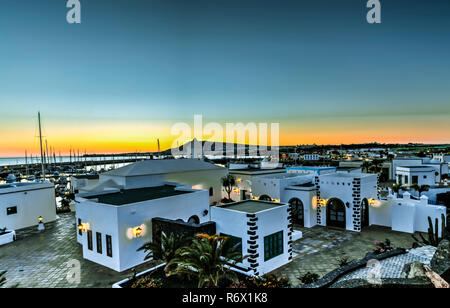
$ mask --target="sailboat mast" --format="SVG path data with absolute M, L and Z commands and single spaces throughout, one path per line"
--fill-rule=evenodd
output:
M 41 123 L 40 112 L 38 112 L 38 116 L 39 130 L 40 146 L 41 156 L 41 163 L 42 173 L 43 181 L 45 181 L 45 173 L 44 162 L 43 153 L 42 136 Z
M 27 154 L 27 150 L 25 150 L 25 160 L 26 172 L 26 176 L 28 176 L 28 165 Z

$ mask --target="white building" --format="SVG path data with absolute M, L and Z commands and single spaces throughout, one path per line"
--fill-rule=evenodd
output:
M 336 167 L 321 167 L 299 166 L 295 166 L 293 167 L 286 167 L 286 173 L 289 174 L 295 174 L 299 175 L 310 174 L 318 175 L 332 173 L 336 172 Z
M 370 225 L 369 200 L 378 199 L 378 176 L 375 174 L 336 173 L 320 176 L 316 178 L 317 198 L 317 225 L 332 226 L 354 231 L 361 231 L 361 228 Z
M 165 160 L 147 160 L 141 161 L 113 170 L 100 174 L 99 184 L 90 190 L 94 192 L 111 189 L 118 189 L 122 188 L 126 189 L 139 188 L 153 186 L 161 186 L 165 182 L 174 182 L 189 186 L 195 189 L 204 189 L 209 191 L 210 199 L 211 204 L 218 203 L 222 198 L 222 189 L 221 178 L 228 173 L 227 169 L 198 159 L 169 159 Z
M 378 198 L 378 175 L 353 172 L 335 172 L 317 176 L 313 174 L 307 175 L 298 175 L 294 173 L 283 175 L 275 175 L 262 177 L 255 180 L 253 187 L 253 197 L 264 200 L 288 203 L 292 208 L 293 213 L 292 218 L 295 225 L 310 227 L 317 225 L 332 226 L 354 231 L 361 231 L 362 227 L 369 225 L 369 200 Z
M 401 185 L 410 186 L 415 184 L 432 186 L 435 185 L 435 171 L 432 167 L 424 166 L 407 166 L 403 167 L 397 167 L 395 178 L 397 184 Z
M 319 154 L 304 154 L 303 157 L 304 160 L 313 161 L 318 161 L 320 158 Z
M 247 168 L 229 170 L 231 171 L 228 172 L 236 178 L 236 185 L 231 194 L 231 199 L 235 201 L 239 201 L 253 198 L 253 192 L 252 187 L 255 180 L 262 177 L 270 175 L 281 175 L 285 173 L 285 168 L 269 169 L 265 169 L 246 167 Z M 225 192 L 222 193 L 225 195 Z
M 77 235 L 77 241 L 82 244 L 84 258 L 103 265 L 119 272 L 123 271 L 143 263 L 145 252 L 136 250 L 144 244 L 152 240 L 152 218 L 157 217 L 194 223 L 202 223 L 208 221 L 210 217 L 209 208 L 209 195 L 207 190 L 194 190 L 189 187 L 177 185 L 173 183 L 159 183 L 155 186 L 134 188 L 118 190 L 102 191 L 94 193 L 76 195 L 76 216 L 78 228 Z
M 91 190 L 96 186 L 99 184 L 99 176 L 98 174 L 92 175 L 87 174 L 89 175 L 82 175 L 72 176 L 70 180 L 71 184 L 70 187 L 72 192 L 76 194 L 79 193 L 87 192 Z
M 418 157 L 398 157 L 392 160 L 392 165 L 393 179 L 395 178 L 395 174 L 397 171 L 397 167 L 402 167 L 423 166 L 430 167 L 434 169 L 434 179 L 435 183 L 442 183 L 442 177 L 448 176 L 449 170 L 448 163 L 442 162 L 437 159 L 424 158 Z
M 248 200 L 224 205 L 211 207 L 211 220 L 216 222 L 216 232 L 222 235 L 230 236 L 229 240 L 234 246 L 238 244 L 243 255 L 248 255 L 248 258 L 238 265 L 238 270 L 251 275 L 263 275 L 291 261 L 292 257 L 292 233 L 293 231 L 290 218 L 290 210 L 288 204 L 261 201 Z
M 289 173 L 287 174 L 269 175 L 257 178 L 253 182 L 252 189 L 253 187 L 253 198 L 260 200 L 282 202 L 287 202 L 285 196 L 286 192 L 285 189 L 290 186 L 298 185 L 302 185 L 306 183 L 313 183 L 314 175 L 300 175 L 293 173 Z
M 30 183 L 15 183 L 0 185 L 0 227 L 3 228 L 5 227 L 10 230 L 16 230 L 36 225 L 39 223 L 38 218 L 42 217 L 44 223 L 56 220 L 56 213 L 55 190 L 54 185 L 46 182 L 42 183 L 34 182 Z
M 424 194 L 419 200 L 412 198 L 408 192 L 405 192 L 400 198 L 395 195 L 390 194 L 386 200 L 377 200 L 370 205 L 370 223 L 372 224 L 391 227 L 395 231 L 410 233 L 419 232 L 427 232 L 429 227 L 428 220 L 429 216 L 432 220 L 433 224 L 435 224 L 435 220 L 438 219 L 438 229 L 440 233 L 442 228 L 441 219 L 442 213 L 446 218 L 446 207 L 429 204 L 428 199 Z
M 433 157 L 435 159 L 445 163 L 450 164 L 450 154 L 434 154 Z

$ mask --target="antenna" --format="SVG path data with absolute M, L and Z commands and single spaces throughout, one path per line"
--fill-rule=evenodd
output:
M 40 112 L 38 112 L 38 116 L 39 130 L 40 143 L 41 159 L 41 163 L 42 173 L 43 181 L 45 181 L 45 172 L 44 163 L 43 156 L 44 158 L 43 151 L 42 140 L 42 136 L 41 123 Z

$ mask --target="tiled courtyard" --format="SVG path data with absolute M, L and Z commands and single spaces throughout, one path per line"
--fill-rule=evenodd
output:
M 372 251 L 374 247 L 374 241 L 383 241 L 387 238 L 391 240 L 393 246 L 407 249 L 411 248 L 414 241 L 410 234 L 393 231 L 389 228 L 374 226 L 367 227 L 360 233 L 348 231 L 331 229 L 319 226 L 308 229 L 303 228 L 299 229 L 303 232 L 303 238 L 297 241 L 293 245 L 294 257 L 292 262 L 274 271 L 274 274 L 288 278 L 293 285 L 297 285 L 300 283 L 298 277 L 308 272 L 316 273 L 321 277 L 331 271 L 339 267 L 339 260 L 344 257 L 351 261 L 358 260 L 364 257 L 366 253 Z
M 55 222 L 46 224 L 45 232 L 38 232 L 35 227 L 17 233 L 17 241 L 0 247 L 0 270 L 7 270 L 5 287 L 17 286 L 22 287 L 99 287 L 110 288 L 114 283 L 132 275 L 130 270 L 122 273 L 118 273 L 112 270 L 82 258 L 82 248 L 76 241 L 76 229 L 74 213 L 59 214 L 59 219 Z M 373 249 L 375 240 L 382 241 L 389 237 L 395 247 L 411 248 L 413 240 L 409 234 L 392 231 L 388 228 L 370 226 L 360 233 L 330 229 L 323 227 L 317 226 L 309 229 L 301 229 L 304 237 L 293 244 L 294 258 L 291 263 L 273 272 L 278 275 L 286 277 L 295 285 L 299 283 L 297 278 L 308 271 L 323 275 L 338 267 L 340 257 L 346 257 L 350 260 L 361 259 L 365 254 Z M 67 278 L 69 271 L 68 262 L 73 259 L 78 260 L 81 266 L 81 279 L 79 284 L 70 282 Z M 154 266 L 151 262 L 139 266 L 135 269 L 139 272 Z
M 5 287 L 17 286 L 25 288 L 34 287 L 62 287 L 67 288 L 82 287 L 97 287 L 110 288 L 113 283 L 132 276 L 132 271 L 119 273 L 107 268 L 82 258 L 82 250 L 76 239 L 76 229 L 74 213 L 58 214 L 59 218 L 56 222 L 48 223 L 44 232 L 38 232 L 35 227 L 17 233 L 17 241 L 0 247 L 0 271 L 7 270 Z M 78 260 L 81 266 L 80 284 L 72 283 L 66 278 L 69 272 L 68 262 L 73 259 Z M 138 272 L 153 266 L 150 262 L 137 267 Z

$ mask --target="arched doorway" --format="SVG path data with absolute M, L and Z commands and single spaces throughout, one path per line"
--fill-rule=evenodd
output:
M 328 200 L 326 207 L 327 207 L 327 226 L 329 226 L 341 228 L 346 228 L 346 218 L 345 220 L 346 209 L 345 205 L 341 200 L 336 198 L 331 198 L 333 199 Z
M 196 215 L 194 215 L 190 217 L 187 222 L 190 224 L 199 224 L 200 222 L 199 217 Z
M 272 201 L 272 198 L 269 196 L 267 195 L 263 195 L 259 197 L 259 200 L 264 201 Z
M 361 228 L 369 226 L 369 203 L 367 199 L 365 198 L 364 198 L 361 203 Z
M 288 201 L 292 210 L 292 214 L 293 224 L 298 225 L 303 227 L 304 225 L 304 207 L 303 203 L 300 199 L 296 198 L 293 198 Z

